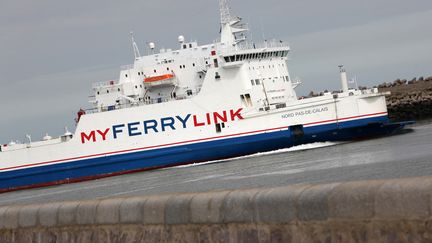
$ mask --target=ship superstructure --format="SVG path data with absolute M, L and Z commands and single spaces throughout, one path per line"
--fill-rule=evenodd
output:
M 225 0 L 220 0 L 221 24 L 221 40 L 207 45 L 186 41 L 182 35 L 178 37 L 180 48 L 176 50 L 164 49 L 156 53 L 154 44 L 149 42 L 150 54 L 142 57 L 132 34 L 132 44 L 134 51 L 134 63 L 121 69 L 119 79 L 93 84 L 92 109 L 79 112 L 75 134 L 68 131 L 57 139 L 46 135 L 42 141 L 32 142 L 30 136 L 27 143 L 20 144 L 12 143 L 0 146 L 0 192 L 32 187 L 73 182 L 151 169 L 238 156 L 288 147 L 309 142 L 346 140 L 387 134 L 403 127 L 404 123 L 389 123 L 384 95 L 376 89 L 364 90 L 349 89 L 345 70 L 341 67 L 342 92 L 336 93 L 325 93 L 319 97 L 299 99 L 294 90 L 298 83 L 292 81 L 287 68 L 287 58 L 290 48 L 285 42 L 275 40 L 256 43 L 247 41 L 245 33 L 247 28 L 238 17 L 233 17 Z

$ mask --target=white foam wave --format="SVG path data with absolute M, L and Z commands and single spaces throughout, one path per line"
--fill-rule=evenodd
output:
M 337 145 L 343 143 L 341 142 L 316 142 L 314 143 L 306 144 L 295 146 L 289 148 L 281 149 L 273 151 L 266 152 L 262 152 L 249 155 L 226 159 L 209 161 L 205 162 L 189 164 L 186 165 L 176 166 L 176 168 L 184 168 L 203 165 L 222 162 L 227 161 L 238 160 L 246 158 L 258 157 L 267 155 L 298 151 L 314 149 L 332 146 Z

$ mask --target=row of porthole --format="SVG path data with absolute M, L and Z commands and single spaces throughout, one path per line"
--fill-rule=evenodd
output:
M 263 66 L 257 66 L 257 69 L 261 69 L 261 68 L 265 69 L 265 68 L 264 64 Z M 255 70 L 255 67 L 253 66 L 248 68 L 250 69 L 248 70 Z M 269 68 L 275 68 L 275 66 L 273 65 L 269 65 Z M 279 64 L 279 66 L 284 66 L 284 64 Z
M 179 66 L 181 70 L 183 67 L 183 69 L 186 68 L 186 65 L 181 65 Z M 144 73 L 142 72 L 138 72 L 138 75 L 144 75 Z M 195 63 L 192 63 L 193 68 L 194 67 L 196 66 Z M 154 69 L 154 73 L 157 73 L 157 71 L 158 70 Z M 168 72 L 170 69 L 169 67 L 166 68 Z M 125 74 L 126 79 L 128 76 L 128 74 Z M 206 64 L 208 64 L 208 61 L 206 61 Z
M 119 88 L 116 90 L 119 92 L 122 90 Z M 139 86 L 135 85 L 135 89 L 138 89 L 138 87 Z M 100 91 L 98 91 L 97 93 L 99 96 L 100 92 Z M 109 93 L 109 90 L 106 90 L 107 93 Z M 142 85 L 140 85 L 140 88 L 142 88 Z

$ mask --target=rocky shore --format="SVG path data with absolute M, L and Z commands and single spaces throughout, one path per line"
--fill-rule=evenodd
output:
M 390 118 L 395 121 L 410 120 L 419 120 L 432 118 L 432 76 L 425 78 L 423 77 L 415 78 L 411 80 L 405 80 L 398 79 L 392 82 L 378 85 L 377 88 L 382 92 L 390 91 L 391 95 L 387 97 L 387 103 L 389 115 Z

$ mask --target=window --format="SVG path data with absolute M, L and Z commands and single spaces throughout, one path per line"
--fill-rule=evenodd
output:
M 189 47 L 190 48 L 192 48 L 192 44 L 190 42 Z
M 241 101 L 243 106 L 246 107 L 252 107 L 252 103 L 251 99 L 250 94 L 243 94 L 245 95 L 240 95 Z
M 125 77 L 128 77 L 127 73 L 126 75 L 125 73 Z
M 140 75 L 140 72 L 138 72 L 138 75 Z
M 118 90 L 119 93 L 121 91 L 119 87 Z
M 216 59 L 214 59 L 214 67 L 216 68 L 220 67 L 218 65 L 218 60 Z
M 222 129 L 221 126 L 221 124 L 217 123 L 216 125 L 215 123 L 215 128 L 217 133 L 220 133 Z
M 194 66 L 192 67 L 195 67 L 195 63 L 191 64 Z
M 215 79 L 220 79 L 221 78 L 218 72 L 216 72 L 215 75 Z
M 254 86 L 255 84 L 254 80 L 251 80 L 251 85 Z
M 167 67 L 167 71 L 171 70 L 169 69 L 171 68 Z
M 109 93 L 109 90 L 107 90 L 107 93 Z
M 154 70 L 154 74 L 155 73 L 158 71 Z
M 183 49 L 186 49 L 187 47 L 187 45 L 185 43 L 183 46 Z
M 256 85 L 260 85 L 261 83 L 259 79 L 255 79 L 255 83 Z

